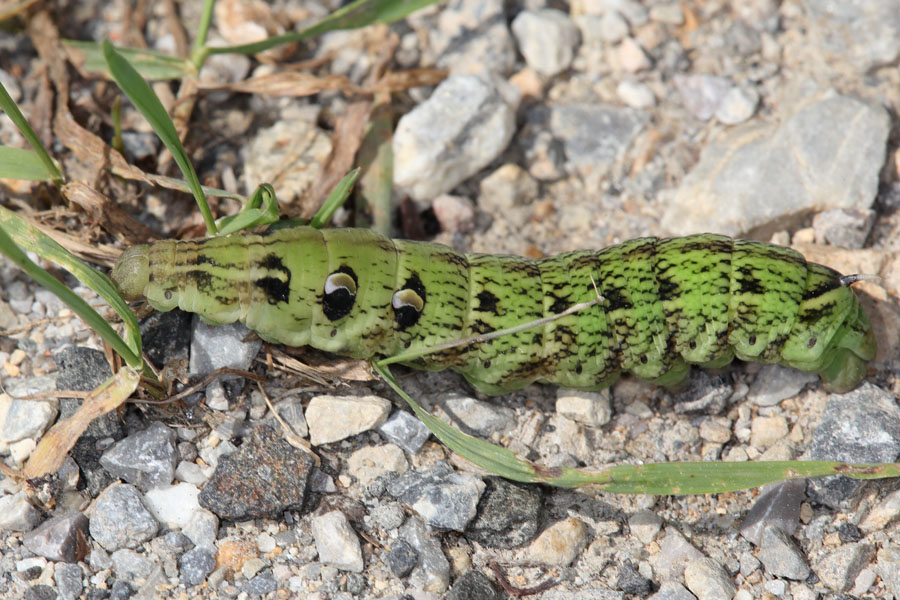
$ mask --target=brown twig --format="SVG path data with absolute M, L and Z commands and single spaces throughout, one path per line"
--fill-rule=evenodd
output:
M 528 588 L 518 588 L 509 583 L 509 582 L 496 560 L 491 560 L 488 565 L 497 578 L 498 582 L 505 591 L 511 595 L 517 597 L 521 597 L 538 594 L 554 587 L 560 583 L 557 579 L 550 579 L 535 586 Z

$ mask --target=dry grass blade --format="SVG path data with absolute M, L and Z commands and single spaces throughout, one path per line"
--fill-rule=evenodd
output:
M 272 357 L 280 368 L 309 379 L 318 384 L 325 386 L 330 385 L 334 380 L 355 381 L 372 381 L 377 379 L 372 372 L 367 361 L 352 359 L 330 358 L 326 363 L 309 365 L 278 349 L 272 349 Z
M 130 216 L 114 201 L 82 182 L 76 181 L 65 185 L 62 189 L 63 195 L 71 202 L 79 206 L 108 232 L 114 235 L 120 235 L 135 243 L 145 243 L 155 240 L 157 236 L 147 227 Z
M 21 476 L 31 479 L 54 473 L 59 469 L 65 457 L 91 422 L 95 419 L 119 407 L 135 390 L 140 379 L 138 373 L 124 366 L 117 374 L 106 381 L 93 391 L 73 415 L 55 424 L 42 438 L 21 472 Z
M 365 91 L 355 85 L 346 77 L 342 75 L 333 75 L 322 77 L 300 72 L 279 72 L 251 78 L 243 81 L 227 84 L 216 85 L 208 84 L 200 84 L 200 90 L 206 92 L 224 90 L 254 94 L 300 97 L 314 95 L 324 91 L 341 90 L 346 92 L 361 93 Z
M 362 143 L 371 107 L 371 101 L 361 101 L 350 104 L 347 108 L 346 112 L 338 122 L 332 137 L 332 150 L 323 168 L 321 176 L 305 200 L 302 210 L 302 217 L 311 218 L 322 204 L 330 192 L 353 166 L 356 154 Z
M 400 71 L 388 71 L 380 78 L 373 88 L 365 90 L 370 93 L 385 92 L 399 92 L 416 87 L 437 85 L 447 77 L 448 71 L 443 69 L 423 68 L 419 68 Z

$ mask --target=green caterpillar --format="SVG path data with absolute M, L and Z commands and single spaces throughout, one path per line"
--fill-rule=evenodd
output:
M 241 321 L 267 341 L 296 346 L 309 345 L 322 350 L 358 358 L 389 357 L 544 319 L 536 326 L 477 343 L 460 344 L 406 362 L 414 367 L 434 370 L 448 368 L 460 372 L 481 392 L 504 393 L 537 381 L 577 388 L 598 389 L 612 384 L 623 371 L 671 388 L 686 379 L 691 363 L 718 369 L 734 359 L 780 363 L 820 375 L 829 390 L 844 392 L 859 384 L 876 349 L 870 323 L 849 285 L 858 279 L 806 260 L 790 248 L 708 234 L 669 239 L 639 238 L 598 251 L 577 251 L 537 260 L 497 255 L 461 254 L 441 245 L 388 239 L 368 230 L 297 227 L 262 235 L 235 235 L 194 242 L 163 241 L 126 250 L 111 275 L 127 299 L 143 297 L 161 312 L 178 307 L 216 325 Z M 550 320 L 577 304 L 595 300 L 587 308 Z

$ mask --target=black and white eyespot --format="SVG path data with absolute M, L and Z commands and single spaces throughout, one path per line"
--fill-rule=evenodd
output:
M 326 279 L 323 292 L 323 312 L 330 321 L 335 321 L 348 315 L 351 311 L 355 303 L 358 281 L 353 270 L 346 266 L 342 267 L 329 275 Z
M 395 292 L 392 298 L 392 304 L 398 329 L 404 330 L 416 324 L 420 318 L 425 306 L 426 294 L 424 286 L 416 273 L 413 273 L 404 284 L 402 288 Z

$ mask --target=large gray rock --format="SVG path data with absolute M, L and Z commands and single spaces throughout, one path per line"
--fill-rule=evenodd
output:
M 667 230 L 678 236 L 707 230 L 735 236 L 756 227 L 783 223 L 785 219 L 810 211 L 837 208 L 868 209 L 877 194 L 879 173 L 885 157 L 889 118 L 883 107 L 828 90 L 801 101 L 794 112 L 777 126 L 755 123 L 737 127 L 705 148 L 698 163 L 683 181 L 665 214 L 662 223 Z

